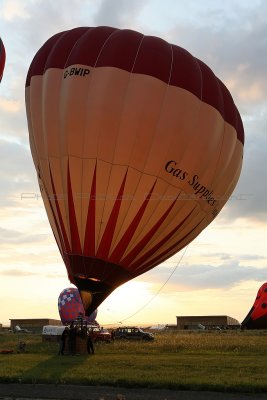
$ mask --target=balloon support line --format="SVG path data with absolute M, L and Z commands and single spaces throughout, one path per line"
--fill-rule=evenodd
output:
M 189 246 L 189 243 L 185 248 L 178 262 L 171 273 L 167 279 L 154 295 L 152 296 L 150 300 L 146 303 L 134 313 L 118 322 L 120 324 L 121 324 L 125 321 L 131 318 L 137 314 L 150 304 L 158 295 L 162 290 L 174 274 L 175 273 L 183 258 Z

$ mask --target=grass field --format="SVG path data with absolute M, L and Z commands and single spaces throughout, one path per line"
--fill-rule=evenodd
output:
M 177 332 L 155 333 L 155 342 L 139 342 L 117 341 L 113 343 L 96 343 L 95 348 L 95 355 L 58 356 L 58 343 L 42 342 L 41 335 L 0 334 L 0 350 L 5 349 L 15 350 L 13 354 L 0 354 L 0 382 L 43 383 L 96 385 L 105 385 L 131 387 L 157 388 L 243 392 L 267 392 L 266 366 L 267 362 L 267 331 L 222 331 L 218 332 L 205 331 L 201 332 Z M 26 353 L 17 353 L 18 340 L 24 340 L 26 344 Z

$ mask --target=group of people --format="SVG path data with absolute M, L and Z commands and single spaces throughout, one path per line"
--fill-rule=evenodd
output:
M 70 325 L 70 327 L 65 327 L 65 328 L 61 335 L 59 349 L 59 355 L 65 355 L 66 343 L 68 344 L 68 354 L 75 355 L 76 353 L 76 344 L 77 336 L 79 336 L 84 340 L 86 340 L 86 346 L 88 355 L 89 354 L 94 354 L 94 347 L 92 339 L 90 335 L 90 332 L 87 331 L 87 327 L 86 326 L 78 328 L 74 323 L 74 321 L 72 321 Z

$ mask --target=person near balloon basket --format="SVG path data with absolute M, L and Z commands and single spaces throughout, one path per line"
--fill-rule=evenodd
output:
M 73 321 L 72 320 L 69 330 L 69 352 L 71 355 L 75 355 L 76 353 L 76 342 L 77 330 L 76 326 L 75 326 Z
M 68 327 L 65 327 L 65 328 L 61 335 L 59 346 L 59 353 L 57 354 L 61 355 L 64 355 L 65 348 L 66 344 L 66 341 L 69 334 L 69 330 Z
M 89 331 L 87 338 L 87 353 L 90 354 L 94 354 L 94 346 L 92 338 L 90 334 L 90 333 Z

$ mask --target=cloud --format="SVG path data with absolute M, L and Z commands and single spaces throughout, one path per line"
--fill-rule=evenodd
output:
M 141 279 L 145 281 L 152 281 L 165 286 L 165 282 L 168 281 L 165 292 L 174 292 L 179 291 L 213 289 L 232 288 L 243 282 L 250 281 L 255 281 L 262 282 L 267 280 L 267 268 L 256 268 L 253 266 L 245 266 L 240 264 L 239 261 L 234 259 L 234 260 L 228 260 L 216 266 L 205 264 L 191 265 L 186 265 L 180 266 L 175 270 L 166 263 L 157 269 L 149 272 Z
M 43 271 L 39 270 L 38 272 L 34 272 L 26 269 L 19 269 L 9 268 L 11 269 L 7 269 L 0 271 L 0 275 L 2 276 L 18 278 L 33 277 L 39 276 L 40 278 L 55 279 L 66 279 L 67 274 L 59 273 L 43 273 Z
M 8 21 L 11 21 L 15 19 L 28 19 L 30 14 L 26 11 L 25 6 L 21 0 L 5 0 L 3 1 L 2 10 L 3 18 Z
M 242 107 L 251 103 L 258 104 L 264 100 L 267 87 L 266 75 L 267 61 L 266 43 L 264 39 L 267 33 L 267 28 L 265 16 L 267 12 L 267 3 L 263 0 L 259 7 L 250 8 L 244 7 L 239 7 L 226 17 L 224 5 L 214 10 L 205 9 L 205 14 L 199 15 L 198 21 L 184 22 L 180 20 L 170 30 L 169 35 L 174 43 L 186 48 L 195 56 L 199 58 L 210 66 L 218 77 L 229 87 L 239 107 Z
M 0 243 L 18 244 L 22 245 L 28 243 L 32 243 L 41 242 L 45 240 L 48 236 L 47 234 L 37 234 L 31 235 L 27 233 L 17 231 L 0 227 Z
M 116 3 L 112 0 L 102 0 L 100 3 L 100 7 L 94 17 L 94 23 L 97 25 L 105 25 L 112 26 L 120 28 L 126 28 L 133 27 L 136 20 L 142 11 L 142 9 L 145 5 L 145 1 L 141 0 L 130 1 L 126 0 L 116 0 Z
M 21 108 L 21 107 L 18 101 L 16 100 L 10 100 L 0 99 L 0 109 L 4 111 L 5 112 L 13 114 L 14 113 L 18 112 Z
M 26 277 L 39 275 L 38 273 L 22 269 L 5 269 L 7 270 L 0 271 L 0 275 L 4 276 L 13 277 Z
M 256 221 L 261 222 L 267 222 L 267 184 L 267 169 L 265 168 L 266 160 L 267 139 L 266 135 L 267 127 L 267 121 L 263 121 L 263 117 L 252 127 L 248 126 L 249 130 L 245 144 L 245 148 L 242 172 L 237 186 L 233 194 L 232 199 L 228 202 L 227 206 L 223 212 L 224 219 L 245 218 Z
M 0 170 L 1 192 L 0 199 L 1 207 L 6 206 L 10 206 L 21 199 L 21 193 L 32 192 L 39 191 L 35 171 L 31 157 L 29 147 L 19 142 L 14 142 L 3 139 L 0 138 L 0 152 L 1 156 L 0 161 Z

